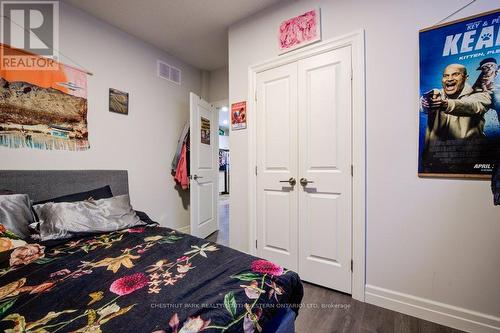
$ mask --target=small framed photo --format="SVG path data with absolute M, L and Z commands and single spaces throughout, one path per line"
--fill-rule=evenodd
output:
M 116 89 L 110 88 L 109 91 L 109 111 L 121 114 L 128 115 L 129 98 L 129 94 L 125 92 L 120 91 Z

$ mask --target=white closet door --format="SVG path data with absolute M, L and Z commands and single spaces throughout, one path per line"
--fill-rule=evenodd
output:
M 351 51 L 349 46 L 315 56 L 298 62 L 299 156 L 298 188 L 299 198 L 299 274 L 303 280 L 351 294 L 351 183 Z
M 297 190 L 298 184 L 293 185 L 288 181 L 297 177 L 298 150 L 297 139 L 297 64 L 293 63 L 263 72 L 258 74 L 256 79 L 257 91 L 257 108 L 256 112 L 258 133 L 257 138 L 257 165 L 258 169 L 257 182 L 257 237 L 258 241 L 257 252 L 259 256 L 280 264 L 289 269 L 297 271 L 297 247 L 298 243 L 297 234 L 298 227 L 297 223 L 298 213 Z

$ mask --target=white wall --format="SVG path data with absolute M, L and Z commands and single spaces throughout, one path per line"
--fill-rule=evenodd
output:
M 210 75 L 209 82 L 208 101 L 213 103 L 218 101 L 227 100 L 229 92 L 228 81 L 229 80 L 228 75 L 228 67 L 225 67 L 210 71 Z
M 394 0 L 367 1 L 363 0 L 290 1 L 233 25 L 229 31 L 229 103 L 247 100 L 247 79 L 249 66 L 277 56 L 277 27 L 282 20 L 299 14 L 318 4 L 321 8 L 323 40 L 361 29 L 366 31 L 367 192 L 367 284 L 424 299 L 427 303 L 435 301 L 450 309 L 454 306 L 462 308 L 462 313 L 478 311 L 480 318 L 490 314 L 496 324 L 500 324 L 500 208 L 493 207 L 489 182 L 482 181 L 423 179 L 417 178 L 418 108 L 418 30 L 435 23 L 470 1 Z M 232 247 L 247 251 L 249 226 L 248 217 L 248 172 L 251 167 L 248 163 L 248 130 L 230 132 L 232 172 L 230 224 L 230 243 Z M 458 15 L 462 17 L 497 8 L 499 1 L 478 1 Z
M 189 224 L 189 212 L 184 205 L 180 194 L 174 188 L 174 182 L 170 174 L 170 164 L 181 129 L 189 117 L 189 91 L 200 93 L 201 80 L 200 71 L 137 39 L 67 4 L 61 3 L 60 24 L 60 52 L 95 73 L 88 77 L 88 114 L 90 150 L 84 152 L 50 151 L 0 148 L 0 169 L 125 169 L 129 171 L 130 192 L 133 206 L 137 209 L 145 211 L 162 224 L 177 228 Z M 110 87 L 129 92 L 129 116 L 108 112 L 108 91 Z M 177 85 L 156 77 L 156 59 L 168 62 L 182 70 L 182 86 Z M 73 65 L 69 60 L 61 55 L 63 62 Z

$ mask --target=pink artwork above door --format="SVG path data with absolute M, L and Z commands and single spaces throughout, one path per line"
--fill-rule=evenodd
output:
M 281 23 L 279 29 L 279 43 L 280 53 L 284 53 L 289 51 L 315 42 L 321 40 L 320 13 L 320 9 L 314 9 L 303 14 L 286 20 Z

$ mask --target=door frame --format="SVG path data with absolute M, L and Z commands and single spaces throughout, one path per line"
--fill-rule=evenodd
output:
M 248 180 L 249 192 L 249 246 L 251 254 L 256 254 L 257 225 L 256 214 L 257 179 L 256 174 L 256 140 L 257 134 L 256 113 L 256 77 L 258 73 L 293 62 L 347 46 L 351 46 L 352 64 L 352 161 L 353 166 L 352 189 L 352 258 L 353 262 L 352 283 L 352 297 L 357 300 L 365 302 L 366 237 L 366 121 L 365 82 L 365 41 L 364 30 L 358 30 L 349 34 L 305 47 L 249 67 L 248 72 L 248 107 L 247 112 L 248 126 L 249 168 Z

